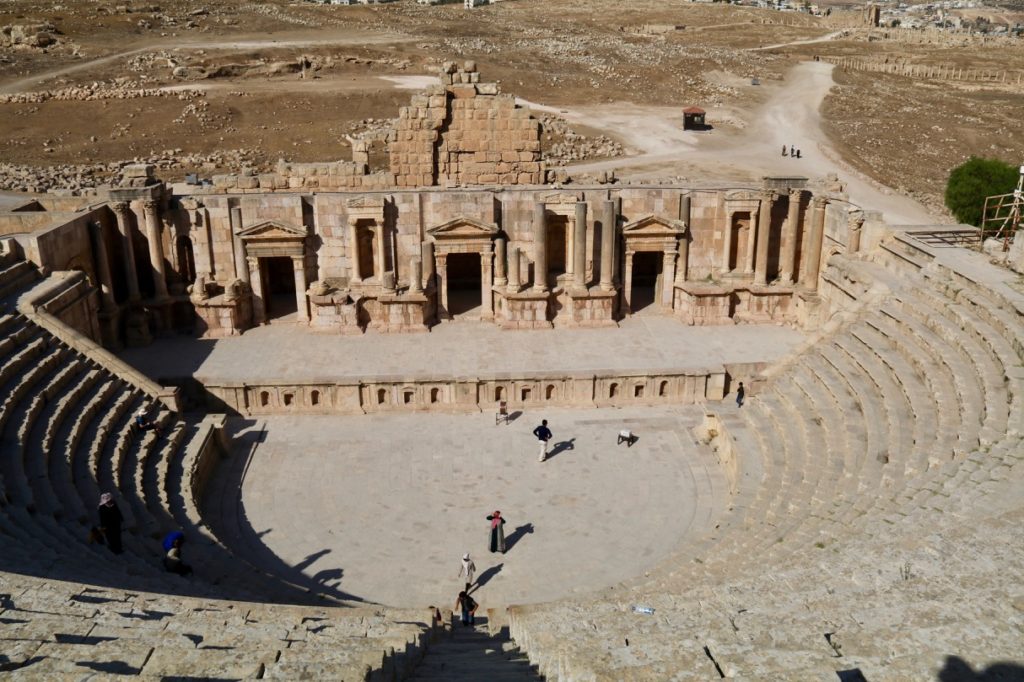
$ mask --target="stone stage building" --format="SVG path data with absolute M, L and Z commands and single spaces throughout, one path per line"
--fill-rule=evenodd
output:
M 768 321 L 812 324 L 819 306 L 817 291 L 822 257 L 832 242 L 856 251 L 863 215 L 838 198 L 812 192 L 803 178 L 765 178 L 761 186 L 736 188 L 608 185 L 573 186 L 543 185 L 539 123 L 493 83 L 482 83 L 473 63 L 443 67 L 439 84 L 412 98 L 388 136 L 389 170 L 370 172 L 365 144 L 356 142 L 353 162 L 278 165 L 275 173 L 222 175 L 205 185 L 167 185 L 146 166 L 128 167 L 122 183 L 87 199 L 47 198 L 0 216 L 0 233 L 18 233 L 29 258 L 49 270 L 83 269 L 99 290 L 100 339 L 108 346 L 140 345 L 169 328 L 194 328 L 209 337 L 235 335 L 279 318 L 330 333 L 413 332 L 456 318 L 480 319 L 508 329 L 605 326 L 641 312 L 675 316 L 696 326 Z M 50 219 L 47 229 L 28 231 Z

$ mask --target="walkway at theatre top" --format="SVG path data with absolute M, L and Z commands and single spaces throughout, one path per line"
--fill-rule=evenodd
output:
M 371 332 L 358 337 L 317 333 L 288 324 L 272 325 L 249 330 L 239 337 L 211 340 L 174 337 L 158 340 L 149 347 L 125 350 L 120 357 L 150 376 L 163 380 L 191 376 L 202 382 L 302 381 L 312 379 L 324 381 L 371 377 L 453 377 L 522 372 L 540 375 L 548 372 L 685 370 L 713 368 L 732 363 L 774 362 L 795 350 L 804 339 L 803 333 L 787 327 L 771 325 L 743 325 L 719 327 L 690 327 L 670 317 L 628 317 L 619 328 L 503 331 L 487 323 L 447 322 L 424 334 L 380 334 Z
M 482 585 L 473 595 L 484 609 L 550 600 L 597 590 L 639 576 L 712 529 L 729 500 L 727 481 L 714 453 L 696 442 L 691 428 L 702 420 L 702 409 L 692 406 L 528 411 L 507 425 L 496 425 L 491 414 L 378 414 L 363 416 L 273 416 L 256 420 L 232 419 L 239 433 L 234 455 L 220 468 L 207 493 L 203 518 L 236 546 L 248 546 L 250 559 L 273 561 L 270 552 L 339 596 L 396 606 L 452 606 L 463 583 L 457 576 L 464 551 L 472 553 Z M 490 554 L 488 514 L 499 508 L 506 518 L 507 554 Z M 554 435 L 549 459 L 541 464 L 532 431 L 541 418 L 548 418 Z M 631 428 L 639 439 L 630 447 L 616 442 L 619 429 Z

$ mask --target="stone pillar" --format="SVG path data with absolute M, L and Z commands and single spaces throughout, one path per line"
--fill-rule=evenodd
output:
M 423 272 L 422 261 L 420 257 L 415 256 L 410 259 L 410 288 L 409 292 L 413 294 L 421 294 L 423 291 L 422 278 L 423 280 Z
M 155 291 L 155 299 L 163 300 L 168 298 L 163 249 L 157 205 L 156 201 L 152 199 L 146 199 L 143 204 L 152 273 Z
M 760 220 L 761 210 L 763 210 L 763 205 L 759 205 L 758 211 L 751 211 L 750 224 L 747 236 L 747 240 L 745 258 L 745 262 L 743 270 L 743 274 L 749 276 L 754 273 L 754 262 L 756 250 L 756 238 L 757 230 Z
M 377 247 L 377 276 L 378 282 L 383 283 L 384 275 L 386 264 L 384 240 L 384 221 L 381 219 L 376 219 L 374 222 L 375 235 Z
M 601 250 L 600 277 L 600 287 L 602 291 L 611 291 L 615 288 L 613 282 L 614 268 L 614 250 L 617 222 L 615 206 L 615 201 L 608 200 L 603 203 Z
M 508 284 L 506 272 L 507 248 L 507 240 L 503 237 L 499 237 L 494 241 L 495 255 L 495 262 L 494 269 L 495 273 L 494 284 L 498 286 L 504 286 Z
M 353 217 L 348 217 L 349 256 L 351 272 L 350 277 L 351 282 L 358 283 L 362 281 L 363 275 L 360 270 L 357 227 L 358 220 Z
M 800 206 L 802 198 L 802 190 L 791 190 L 789 194 L 789 201 L 787 218 L 783 237 L 780 276 L 782 283 L 786 285 L 793 284 L 793 273 L 796 251 L 799 235 Z
M 675 283 L 682 284 L 687 280 L 690 242 L 689 243 L 690 227 L 691 195 L 686 195 L 681 197 L 680 201 L 679 220 L 684 223 L 685 229 L 679 240 L 679 256 L 675 274 Z
M 422 281 L 424 287 L 429 287 L 436 273 L 435 264 L 435 246 L 433 241 L 421 241 L 421 264 L 424 271 Z
M 631 305 L 631 293 L 633 262 L 634 250 L 626 250 L 625 254 L 624 269 L 623 296 L 625 304 L 625 311 L 627 314 L 632 312 Z
M 767 274 L 769 250 L 770 227 L 774 193 L 766 192 L 762 194 L 758 214 L 758 221 L 756 241 L 755 285 L 767 285 Z
M 545 207 L 542 202 L 537 202 L 534 208 L 533 226 L 534 248 L 534 284 L 533 289 L 538 292 L 547 291 L 547 269 L 546 224 Z
M 247 273 L 252 290 L 253 312 L 254 324 L 260 324 L 266 322 L 266 304 L 262 284 L 262 276 L 260 270 L 259 257 L 247 256 L 244 262 L 246 266 Z
M 91 221 L 88 225 L 96 272 L 100 284 L 101 302 L 101 313 L 111 313 L 117 308 L 114 300 L 112 279 L 103 231 L 103 224 L 97 221 Z
M 575 204 L 575 217 L 573 243 L 573 285 L 578 288 L 586 288 L 586 245 L 587 223 L 587 203 L 582 201 Z
M 724 231 L 724 238 L 722 272 L 723 276 L 732 273 L 731 260 L 731 255 L 733 244 L 733 222 L 734 212 L 730 211 L 726 211 L 726 223 Z
M 251 282 L 248 260 L 244 242 L 238 235 L 238 232 L 242 230 L 242 216 L 240 207 L 230 207 L 230 222 L 235 269 L 235 277 L 247 283 Z
M 481 252 L 481 319 L 486 320 L 493 319 L 493 274 L 492 259 L 494 254 L 489 247 Z
M 118 228 L 123 244 L 123 256 L 126 282 L 128 290 L 128 298 L 130 303 L 138 303 L 141 298 L 136 269 L 134 251 L 134 244 L 131 221 L 129 217 L 129 207 L 127 202 L 117 202 L 112 205 L 116 217 Z
M 305 269 L 305 262 L 303 256 L 292 256 L 295 284 L 295 292 L 297 305 L 298 319 L 301 322 L 308 322 L 310 318 L 308 307 L 308 300 L 306 291 L 308 287 Z
M 818 290 L 818 277 L 821 259 L 826 208 L 827 202 L 826 198 L 816 196 L 812 200 L 812 223 L 805 261 L 807 265 L 801 277 L 808 290 L 814 292 Z
M 669 308 L 673 308 L 674 296 L 674 286 L 676 271 L 676 259 L 679 252 L 675 250 L 665 250 L 663 253 L 663 262 L 662 275 L 663 283 L 661 297 L 661 304 Z
M 518 292 L 521 286 L 521 277 L 520 273 L 521 259 L 520 250 L 518 246 L 513 246 L 509 253 L 508 290 L 512 292 Z
M 860 247 L 863 223 L 864 223 L 863 213 L 859 211 L 855 211 L 850 213 L 848 217 L 848 236 L 847 253 L 852 254 L 859 253 Z
M 436 255 L 436 266 L 439 279 L 439 293 L 441 313 L 444 317 L 450 319 L 451 317 L 448 311 L 448 288 L 447 283 L 446 260 L 447 254 L 442 253 Z

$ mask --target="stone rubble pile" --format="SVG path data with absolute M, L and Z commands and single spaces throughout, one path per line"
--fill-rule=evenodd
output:
M 567 122 L 556 116 L 545 114 L 540 117 L 543 136 L 553 136 L 559 140 L 544 150 L 543 158 L 551 166 L 563 165 L 570 162 L 599 158 L 609 158 L 623 156 L 626 152 L 621 144 L 603 135 L 589 137 L 575 132 Z
M 219 150 L 215 152 L 203 154 L 196 153 L 184 154 L 180 148 L 156 154 L 124 161 L 92 164 L 64 164 L 42 167 L 0 163 L 0 190 L 38 193 L 47 191 L 66 190 L 68 194 L 77 196 L 99 186 L 118 183 L 126 167 L 138 164 L 149 164 L 161 170 L 193 171 L 198 170 L 210 171 L 220 168 L 236 168 L 257 164 L 261 153 L 254 149 Z
M 141 87 L 137 81 L 119 79 L 112 83 L 96 82 L 86 85 L 70 86 L 46 90 L 0 95 L 0 103 L 18 104 L 29 103 L 41 103 L 49 100 L 70 101 L 119 100 L 146 98 L 147 97 L 173 97 L 183 101 L 190 101 L 205 94 L 200 90 L 168 90 L 150 87 Z
M 29 48 L 45 48 L 57 43 L 58 32 L 54 24 L 48 23 L 24 24 L 6 25 L 0 28 L 0 46 L 7 47 L 23 46 Z

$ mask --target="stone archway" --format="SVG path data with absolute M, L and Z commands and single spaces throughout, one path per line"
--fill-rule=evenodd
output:
M 634 270 L 636 263 L 643 264 L 642 272 L 637 275 L 650 279 L 652 303 L 669 309 L 673 307 L 677 257 L 679 240 L 685 236 L 686 225 L 680 221 L 648 215 L 624 226 L 622 232 L 624 246 L 623 283 L 624 313 L 633 314 Z M 660 259 L 660 263 L 653 259 L 656 257 L 648 254 L 656 254 Z
M 452 319 L 451 296 L 457 283 L 449 276 L 449 258 L 456 259 L 462 260 L 458 265 L 459 280 L 467 280 L 465 269 L 468 261 L 467 255 L 474 254 L 479 255 L 480 320 L 491 320 L 494 316 L 493 291 L 493 241 L 499 232 L 498 226 L 466 217 L 460 217 L 427 230 L 434 240 L 435 268 L 440 282 L 438 294 L 438 318 Z
M 253 295 L 253 316 L 257 325 L 268 321 L 269 298 L 274 292 L 289 291 L 293 288 L 277 281 L 273 282 L 268 278 L 286 276 L 287 268 L 283 267 L 281 259 L 291 259 L 294 292 L 298 321 L 303 324 L 309 321 L 307 290 L 308 282 L 306 274 L 306 245 L 307 229 L 303 226 L 272 220 L 253 225 L 238 232 L 246 262 L 249 281 Z

